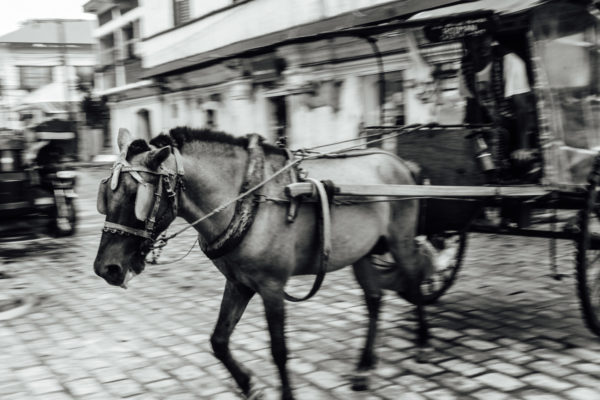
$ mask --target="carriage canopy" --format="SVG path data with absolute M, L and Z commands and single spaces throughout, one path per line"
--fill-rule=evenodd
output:
M 481 0 L 423 12 L 411 17 L 409 24 L 423 28 L 423 36 L 430 42 L 455 42 L 464 43 L 465 38 L 482 35 L 487 32 L 507 38 L 517 49 L 517 53 L 527 64 L 531 83 L 535 96 L 537 129 L 544 162 L 544 174 L 543 183 L 554 185 L 568 185 L 585 183 L 593 158 L 600 148 L 600 12 L 594 4 L 582 1 L 520 0 Z M 519 41 L 528 45 L 519 47 Z

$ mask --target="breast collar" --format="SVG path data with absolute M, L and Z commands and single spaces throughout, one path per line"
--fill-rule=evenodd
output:
M 118 185 L 121 171 L 128 173 L 141 185 L 146 185 L 147 183 L 139 173 L 143 172 L 154 175 L 159 176 L 158 184 L 154 193 L 154 202 L 150 214 L 146 219 L 144 230 L 120 224 L 107 221 L 104 222 L 103 232 L 118 234 L 125 236 L 137 236 L 154 242 L 159 232 L 155 232 L 156 224 L 156 218 L 164 191 L 167 195 L 172 207 L 174 215 L 177 215 L 178 207 L 177 195 L 182 186 L 181 181 L 184 175 L 183 163 L 181 159 L 181 155 L 178 149 L 172 147 L 172 151 L 175 161 L 175 171 L 165 167 L 161 164 L 156 172 L 140 165 L 132 165 L 122 155 L 114 164 L 110 177 L 112 190 L 116 189 Z

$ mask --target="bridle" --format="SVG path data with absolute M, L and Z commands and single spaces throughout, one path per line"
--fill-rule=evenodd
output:
M 103 185 L 107 185 L 109 178 L 111 182 L 110 187 L 114 192 L 118 186 L 121 172 L 129 173 L 132 178 L 138 183 L 138 198 L 136 198 L 136 213 L 138 207 L 140 189 L 150 190 L 154 186 L 145 181 L 140 172 L 158 176 L 158 183 L 155 191 L 151 194 L 153 201 L 151 208 L 144 220 L 145 226 L 141 229 L 117 223 L 106 221 L 104 223 L 103 232 L 125 236 L 132 236 L 141 237 L 151 244 L 155 242 L 157 237 L 160 232 L 155 232 L 157 225 L 157 216 L 160 206 L 163 194 L 166 194 L 172 209 L 173 215 L 177 216 L 178 202 L 177 195 L 183 186 L 182 179 L 184 175 L 183 164 L 178 149 L 172 147 L 172 151 L 175 161 L 175 171 L 165 167 L 161 164 L 157 170 L 152 170 L 140 165 L 133 165 L 126 160 L 124 156 L 120 156 L 113 166 L 111 171 L 111 175 L 102 182 Z M 107 190 L 104 186 L 99 194 L 98 205 L 98 211 L 103 214 L 106 214 L 106 208 L 105 199 L 99 197 L 103 195 L 102 190 Z

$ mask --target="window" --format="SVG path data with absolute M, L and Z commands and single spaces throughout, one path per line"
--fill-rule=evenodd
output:
M 115 51 L 114 44 L 115 43 L 113 34 L 109 33 L 108 35 L 101 37 L 99 41 L 100 45 L 100 65 L 104 66 L 114 64 L 116 57 Z
M 139 40 L 139 21 L 136 21 L 129 24 L 122 29 L 123 37 L 123 47 L 124 45 L 123 54 L 125 59 L 132 59 L 137 58 L 137 44 Z
M 98 15 L 98 24 L 101 25 L 102 25 L 112 20 L 112 10 L 109 10 L 105 12 Z
M 20 89 L 32 91 L 48 84 L 52 82 L 52 77 L 53 67 L 49 66 L 19 66 L 19 75 L 20 83 L 19 87 Z
M 405 104 L 403 88 L 404 84 L 403 71 L 389 71 L 385 75 L 383 99 L 380 99 L 381 82 L 378 75 L 371 75 L 363 77 L 364 85 L 363 108 L 366 111 L 363 122 L 369 125 L 378 125 L 382 123 L 389 125 L 404 125 L 405 119 L 404 108 Z M 384 121 L 381 120 L 381 112 L 383 112 Z M 383 100 L 383 104 L 379 103 Z
M 181 25 L 190 20 L 190 0 L 173 0 L 174 18 L 174 22 L 175 26 Z

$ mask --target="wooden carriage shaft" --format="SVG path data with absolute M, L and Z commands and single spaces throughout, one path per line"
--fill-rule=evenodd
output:
M 333 191 L 336 196 L 375 198 L 422 198 L 461 200 L 484 200 L 508 198 L 520 199 L 524 201 L 536 199 L 554 193 L 558 193 L 558 197 L 555 201 L 554 207 L 566 209 L 580 209 L 583 205 L 582 198 L 578 196 L 572 198 L 564 197 L 565 193 L 536 185 L 508 186 L 483 186 L 479 187 L 471 186 L 399 185 L 358 185 L 334 184 Z M 557 239 L 578 240 L 581 235 L 576 232 L 541 229 L 529 229 L 502 227 L 471 227 L 468 231 L 484 233 Z M 315 195 L 313 184 L 306 182 L 301 182 L 287 185 L 285 189 L 286 194 L 292 198 L 296 198 L 301 196 L 310 197 Z M 600 234 L 592 233 L 590 239 L 590 249 L 600 249 Z M 553 208 L 549 203 L 542 201 L 541 206 L 549 208 Z
M 554 190 L 534 185 L 512 186 L 472 186 L 420 185 L 389 185 L 385 184 L 367 185 L 334 184 L 334 195 L 339 196 L 375 196 L 405 198 L 425 197 L 429 198 L 452 198 L 479 199 L 500 197 L 521 198 L 532 198 L 550 194 Z M 286 194 L 293 198 L 300 196 L 314 196 L 314 190 L 312 184 L 307 182 L 300 182 L 291 184 L 286 186 Z

